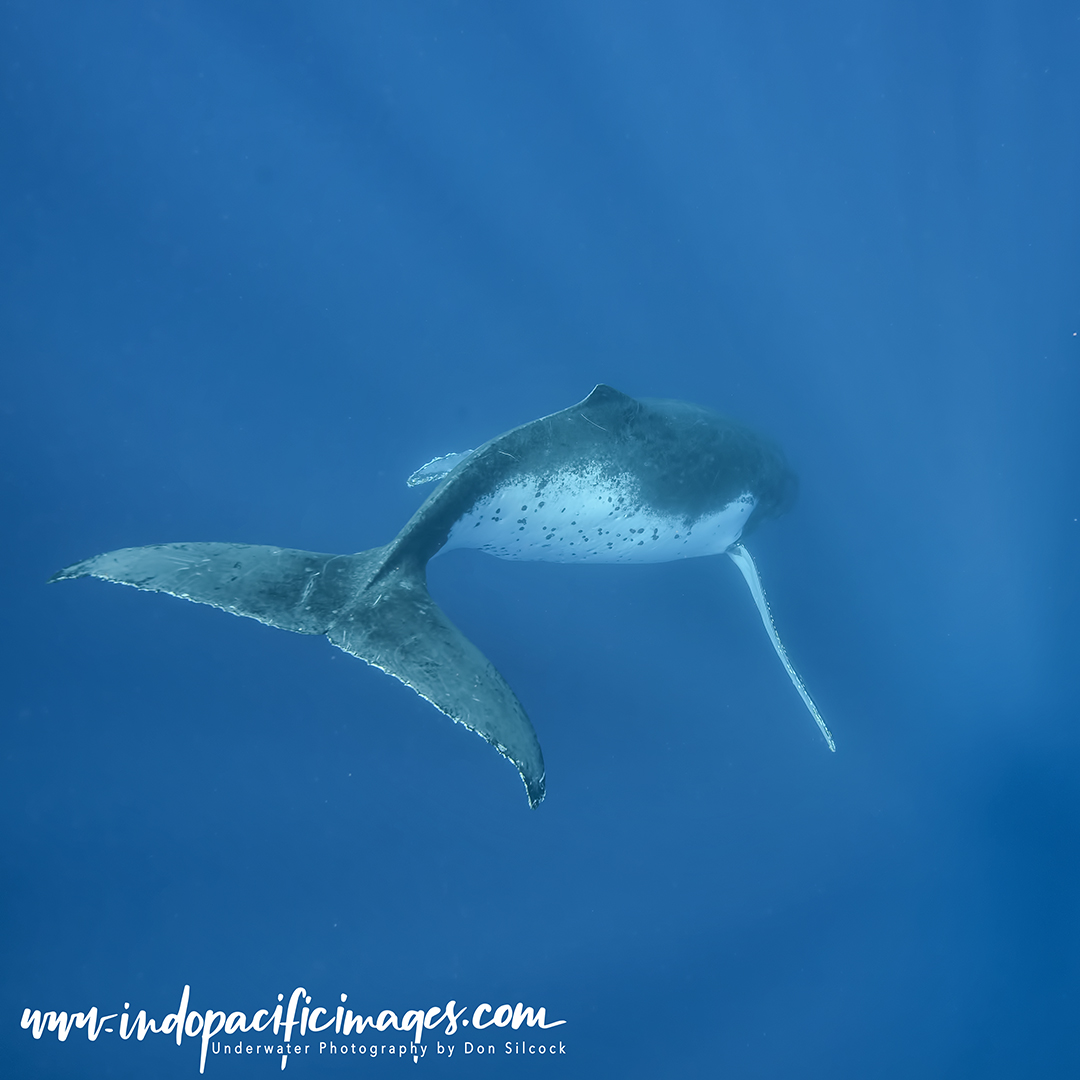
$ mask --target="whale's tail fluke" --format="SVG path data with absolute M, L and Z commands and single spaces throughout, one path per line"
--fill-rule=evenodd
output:
M 456 721 L 479 734 L 516 765 L 525 784 L 531 807 L 544 799 L 545 777 L 542 753 L 534 729 L 512 690 L 494 667 L 444 615 L 427 592 L 424 569 L 387 563 L 388 548 L 378 548 L 352 555 L 333 555 L 255 545 L 216 543 L 180 543 L 117 550 L 70 566 L 53 576 L 52 581 L 89 576 L 204 603 L 287 630 L 327 636 L 334 645 L 397 678 Z

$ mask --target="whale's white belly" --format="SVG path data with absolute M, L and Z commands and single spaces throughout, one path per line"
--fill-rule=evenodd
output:
M 602 475 L 597 471 L 570 471 L 543 478 L 520 478 L 478 501 L 453 527 L 443 551 L 458 548 L 478 549 L 501 558 L 561 562 L 645 563 L 724 553 L 739 537 L 756 501 L 746 492 L 720 510 L 691 521 L 682 516 L 663 513 L 644 503 L 634 478 Z

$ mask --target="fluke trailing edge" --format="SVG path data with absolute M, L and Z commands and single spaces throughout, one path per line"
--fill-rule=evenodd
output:
M 581 403 L 502 434 L 474 450 L 433 460 L 409 477 L 409 484 L 441 482 L 390 544 L 348 556 L 230 543 L 176 543 L 118 550 L 80 562 L 57 573 L 52 580 L 90 576 L 205 603 L 294 632 L 326 635 L 331 643 L 396 677 L 455 720 L 482 736 L 518 767 L 533 808 L 545 797 L 545 770 L 538 738 L 521 704 L 495 668 L 444 615 L 426 591 L 426 564 L 437 552 L 472 547 L 502 558 L 562 562 L 659 562 L 726 552 L 745 577 L 773 646 L 831 749 L 836 749 L 826 725 L 790 661 L 776 631 L 753 560 L 740 541 L 759 522 L 784 511 L 794 496 L 795 482 L 778 449 L 750 431 L 706 409 L 674 401 L 636 400 L 601 384 Z

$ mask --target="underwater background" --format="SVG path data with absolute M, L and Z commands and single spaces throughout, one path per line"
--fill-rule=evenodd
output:
M 1067 1077 L 1080 1069 L 1080 735 L 1077 704 L 1080 513 L 1080 6 L 1061 2 L 382 3 L 0 3 L 0 352 L 3 842 L 0 1062 L 11 1077 L 196 1077 L 200 1039 L 31 1036 L 23 1009 L 174 1012 L 187 984 L 193 1009 L 268 1010 L 300 985 L 321 1005 L 404 1011 L 455 1002 L 545 1006 L 565 1055 L 505 1055 L 499 1028 L 496 1055 L 436 1056 L 434 1030 L 424 1060 L 306 1054 L 288 1073 L 762 1078 Z M 648 566 L 559 566 L 454 551 L 429 566 L 432 596 L 511 683 L 537 728 L 547 763 L 548 800 L 531 812 L 513 766 L 400 684 L 326 644 L 170 598 L 90 581 L 45 585 L 59 567 L 119 546 L 212 539 L 351 553 L 389 541 L 431 489 L 405 486 L 414 468 L 582 399 L 600 381 L 634 396 L 678 398 L 715 408 L 777 439 L 801 480 L 797 506 L 750 537 L 782 636 L 837 739 L 831 755 L 778 663 L 736 567 L 719 557 Z M 277 1076 L 279 1059 L 209 1053 L 207 1076 Z

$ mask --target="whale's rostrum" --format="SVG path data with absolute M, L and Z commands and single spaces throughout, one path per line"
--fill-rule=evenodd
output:
M 508 431 L 474 450 L 435 459 L 408 478 L 413 485 L 439 479 L 438 486 L 389 545 L 349 555 L 334 555 L 265 546 L 224 543 L 174 543 L 117 550 L 77 563 L 57 573 L 52 580 L 90 576 L 189 599 L 299 633 L 326 635 L 331 643 L 404 682 L 441 711 L 486 739 L 517 766 L 533 808 L 545 797 L 545 770 L 539 741 L 523 707 L 496 669 L 445 616 L 426 591 L 426 565 L 439 551 L 474 547 L 502 558 L 567 562 L 658 562 L 696 556 L 728 553 L 744 576 L 776 652 L 832 750 L 833 740 L 778 636 L 754 563 L 741 540 L 762 521 L 785 511 L 794 497 L 796 483 L 778 448 L 755 433 L 705 408 L 674 401 L 636 400 L 602 384 L 579 404 Z

